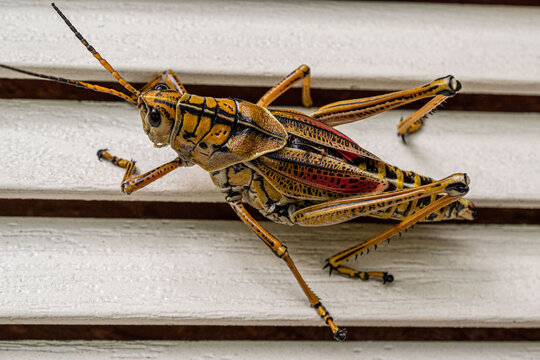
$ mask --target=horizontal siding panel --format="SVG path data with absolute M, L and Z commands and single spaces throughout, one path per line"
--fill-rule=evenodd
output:
M 153 324 L 204 325 L 322 325 L 284 263 L 270 253 L 266 246 L 239 221 L 218 221 L 37 218 L 0 218 L 0 322 L 6 324 Z M 378 281 L 356 281 L 327 273 L 321 269 L 326 258 L 387 228 L 379 224 L 345 224 L 326 228 L 309 229 L 266 223 L 267 228 L 287 244 L 291 255 L 308 283 L 321 298 L 340 326 L 515 327 L 540 327 L 540 309 L 537 305 L 540 294 L 539 226 L 481 225 L 418 225 L 410 232 L 349 264 L 365 270 L 388 270 L 396 277 L 395 283 L 384 286 Z
M 477 360 L 482 359 L 503 360 L 507 359 L 522 360 L 537 359 L 540 355 L 540 344 L 531 342 L 510 343 L 484 342 L 430 342 L 426 343 L 414 342 L 352 342 L 340 343 L 318 342 L 250 342 L 246 341 L 228 342 L 202 341 L 198 342 L 146 341 L 135 342 L 85 341 L 55 342 L 33 341 L 9 342 L 0 342 L 0 353 L 7 358 L 53 360 L 72 359 L 98 360 L 116 358 L 173 359 L 267 359 L 283 358 L 303 360 L 336 358 L 347 359 L 386 359 L 419 360 L 436 358 L 442 360 Z
M 224 198 L 203 170 L 196 167 L 180 169 L 130 196 L 122 195 L 119 186 L 124 172 L 108 163 L 97 161 L 96 150 L 106 147 L 119 156 L 137 160 L 140 170 L 146 171 L 173 159 L 176 154 L 169 148 L 156 150 L 142 130 L 140 117 L 135 109 L 126 104 L 63 101 L 11 100 L 0 100 L 0 151 L 3 155 L 0 176 L 0 198 L 28 198 L 172 201 L 197 202 L 221 202 Z M 407 146 L 395 135 L 397 121 L 411 111 L 391 111 L 370 119 L 340 127 L 343 132 L 390 164 L 436 178 L 441 178 L 456 172 L 467 172 L 471 179 L 469 198 L 480 206 L 540 208 L 540 197 L 537 190 L 537 181 L 540 177 L 540 163 L 536 160 L 540 150 L 540 115 L 536 113 L 439 112 L 428 120 L 420 133 L 409 136 Z
M 492 6 L 452 4 L 353 2 L 326 2 L 232 1 L 225 3 L 218 1 L 153 1 L 118 1 L 111 3 L 82 0 L 59 4 L 71 20 L 96 48 L 131 81 L 146 81 L 158 71 L 174 68 L 185 82 L 195 84 L 260 85 L 270 86 L 301 63 L 312 66 L 314 87 L 353 89 L 395 89 L 407 87 L 449 74 L 463 81 L 463 92 L 518 94 L 540 94 L 540 70 L 537 63 L 540 53 L 540 9 L 536 7 Z M 91 80 L 112 80 L 79 43 L 48 4 L 37 0 L 16 1 L 1 1 L 2 43 L 3 49 L 0 62 L 55 75 Z M 21 75 L 0 68 L 0 76 L 17 78 Z
M 415 86 L 450 73 L 462 81 L 464 93 L 540 95 L 540 7 L 378 2 L 183 1 L 119 1 L 112 3 L 80 0 L 58 4 L 89 41 L 131 82 L 145 82 L 160 70 L 172 69 L 188 84 L 251 86 L 271 86 L 303 62 L 311 66 L 313 87 L 344 89 L 399 89 Z M 0 217 L 0 322 L 4 324 L 251 325 L 294 325 L 323 326 L 288 270 L 240 221 Z M 308 283 L 321 298 L 340 326 L 540 328 L 540 262 L 540 226 L 443 224 L 421 224 L 401 238 L 350 264 L 363 270 L 389 270 L 397 280 L 386 286 L 376 281 L 353 281 L 321 271 L 325 258 L 382 231 L 390 225 L 356 223 L 308 230 L 265 223 L 286 245 Z M 123 171 L 96 160 L 96 150 L 106 147 L 117 155 L 135 160 L 144 172 L 176 157 L 171 149 L 155 150 L 141 130 L 139 114 L 127 104 L 115 103 L 0 99 L 0 198 L 169 201 L 184 202 L 221 202 L 224 198 L 200 168 L 181 169 L 128 198 L 118 190 Z M 394 135 L 396 122 L 411 111 L 391 111 L 374 118 L 339 128 L 351 138 L 392 165 L 436 178 L 467 171 L 472 181 L 468 198 L 481 207 L 540 208 L 537 185 L 540 174 L 540 113 L 440 112 L 428 120 L 422 132 L 409 137 L 407 146 Z M 286 358 L 379 358 L 422 359 L 539 358 L 540 348 L 534 343 L 489 343 L 352 342 L 344 344 L 269 342 L 0 342 L 0 357 L 100 359 L 104 357 L 193 358 L 270 358 L 278 347 Z M 3 48 L 0 63 L 59 76 L 96 81 L 111 80 L 47 4 L 37 0 L 14 2 L 0 0 Z M 17 79 L 25 76 L 0 68 L 0 77 Z

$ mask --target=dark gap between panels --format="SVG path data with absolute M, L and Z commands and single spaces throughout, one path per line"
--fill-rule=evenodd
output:
M 194 203 L 172 202 L 129 201 L 69 200 L 23 199 L 0 199 L 0 216 L 23 216 L 70 217 L 115 218 L 164 219 L 220 220 L 239 220 L 228 204 L 224 203 Z M 540 209 L 504 208 L 479 207 L 476 221 L 453 221 L 453 223 L 468 224 L 540 224 Z M 352 222 L 363 222 L 392 224 L 392 221 L 378 219 L 366 217 L 360 217 Z M 252 213 L 257 220 L 266 220 L 258 212 L 252 209 Z
M 44 80 L 10 79 L 0 79 L 0 98 L 23 99 L 54 99 L 77 100 L 110 101 L 122 101 L 122 99 L 105 94 L 86 90 Z M 476 111 L 519 112 L 540 112 L 540 96 L 484 94 L 459 94 L 444 104 L 443 110 Z M 186 87 L 190 93 L 206 96 L 239 98 L 251 102 L 256 102 L 266 91 L 269 87 L 247 87 L 235 86 L 191 85 L 187 84 Z M 318 89 L 311 89 L 315 107 L 338 101 L 379 95 L 389 91 Z M 299 88 L 295 88 L 283 94 L 271 106 L 301 106 L 301 93 Z M 108 82 L 96 82 L 96 84 L 124 91 L 118 83 Z M 404 109 L 416 109 L 420 107 L 417 102 L 400 107 Z M 143 87 L 143 83 L 134 83 L 133 85 L 138 88 Z
M 123 341 L 146 340 L 272 340 L 302 340 L 333 341 L 330 333 L 326 327 L 244 326 L 199 326 L 177 325 L 0 325 L 0 340 L 112 340 Z M 516 328 L 511 329 L 503 328 L 445 328 L 423 327 L 347 327 L 347 341 L 503 341 L 540 341 L 540 329 Z
M 488 5 L 502 5 L 525 6 L 540 6 L 540 0 L 406 0 L 409 2 L 432 3 L 445 3 L 443 4 L 452 3 L 465 4 Z M 386 1 L 394 1 L 392 0 L 383 0 Z

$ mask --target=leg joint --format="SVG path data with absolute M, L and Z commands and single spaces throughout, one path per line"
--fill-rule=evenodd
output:
M 242 201 L 242 195 L 241 193 L 232 191 L 229 188 L 229 191 L 225 197 L 227 202 L 232 203 L 237 203 Z
M 287 248 L 285 245 L 281 245 L 280 247 L 275 250 L 274 251 L 275 255 L 280 258 L 282 258 L 288 253 Z

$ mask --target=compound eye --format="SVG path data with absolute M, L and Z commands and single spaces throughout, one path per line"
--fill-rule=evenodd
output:
M 170 89 L 166 86 L 168 85 L 163 84 L 159 84 L 155 86 L 154 89 L 155 90 L 167 90 Z
M 153 127 L 159 127 L 161 123 L 161 116 L 160 112 L 156 108 L 152 108 L 148 115 L 148 123 Z

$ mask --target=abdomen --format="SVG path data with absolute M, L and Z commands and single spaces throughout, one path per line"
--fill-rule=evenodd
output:
M 380 177 L 386 179 L 390 185 L 384 192 L 401 190 L 405 188 L 412 188 L 428 184 L 434 181 L 432 178 L 421 175 L 411 171 L 405 171 L 387 164 L 382 161 L 378 161 L 371 159 L 361 158 L 363 159 L 356 159 L 355 164 L 363 170 L 376 174 Z M 474 205 L 469 201 L 464 199 L 460 199 L 448 205 L 433 213 L 423 220 L 425 222 L 430 222 L 448 220 L 474 220 L 476 211 Z M 398 220 L 400 221 L 407 217 L 424 208 L 444 195 L 433 195 L 392 207 L 388 209 L 371 214 L 370 216 L 376 218 Z

